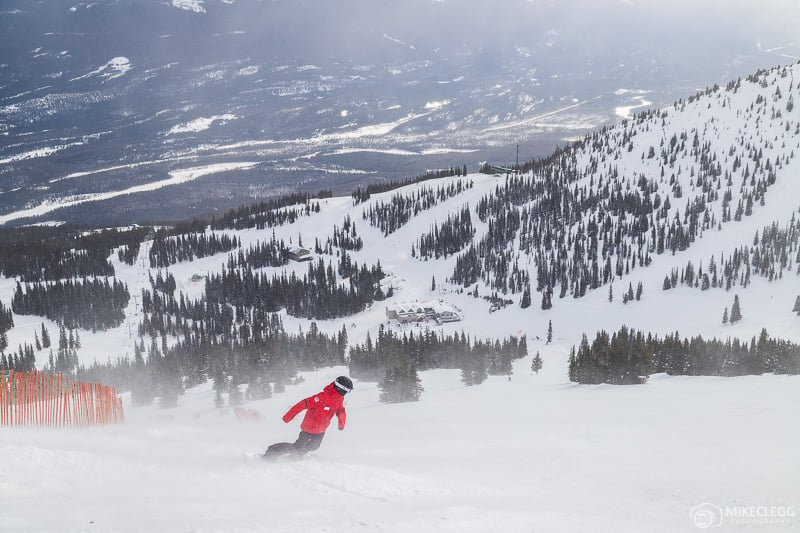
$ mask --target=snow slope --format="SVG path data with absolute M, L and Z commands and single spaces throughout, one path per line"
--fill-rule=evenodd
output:
M 754 233 L 770 223 L 786 224 L 800 208 L 800 163 L 787 152 L 799 152 L 796 135 L 782 124 L 800 120 L 799 107 L 775 121 L 749 121 L 744 112 L 759 92 L 755 84 L 723 104 L 714 94 L 670 113 L 662 131 L 637 131 L 635 150 L 615 160 L 623 175 L 656 174 L 657 165 L 640 157 L 643 149 L 676 131 L 715 131 L 715 150 L 726 151 L 737 137 L 773 140 L 774 154 L 786 158 L 762 206 L 755 205 L 753 215 L 706 232 L 686 251 L 653 256 L 653 264 L 624 276 L 615 288 L 643 282 L 643 300 L 625 306 L 618 297 L 609 303 L 605 286 L 579 299 L 554 299 L 553 309 L 541 311 L 537 292 L 529 310 L 515 304 L 490 314 L 488 302 L 464 294 L 444 281 L 452 272 L 456 257 L 424 262 L 411 256 L 411 242 L 466 204 L 472 205 L 505 181 L 501 176 L 469 175 L 474 187 L 424 212 L 387 237 L 361 219 L 363 205 L 353 206 L 350 197 L 321 200 L 320 212 L 274 230 L 278 238 L 309 243 L 326 238 L 350 214 L 366 247 L 352 256 L 360 263 L 381 262 L 397 292 L 387 303 L 439 297 L 462 311 L 464 321 L 439 327 L 446 333 L 463 330 L 479 338 L 527 334 L 530 355 L 516 362 L 512 378 L 493 377 L 478 387 L 464 387 L 456 370 L 425 371 L 421 376 L 425 390 L 419 403 L 381 405 L 375 384 L 360 382 L 347 398 L 348 428 L 329 432 L 320 450 L 306 461 L 269 464 L 243 458 L 243 453 L 263 450 L 271 442 L 295 439 L 300 420 L 285 425 L 279 418 L 292 403 L 317 391 L 347 368 L 301 373 L 304 381 L 267 400 L 245 404 L 259 413 L 260 421 L 239 423 L 230 408 L 215 409 L 211 384 L 188 390 L 175 409 L 133 407 L 125 396 L 127 422 L 123 426 L 61 431 L 26 428 L 0 429 L 0 531 L 122 531 L 417 532 L 421 531 L 584 532 L 692 532 L 708 518 L 717 531 L 798 531 L 800 500 L 800 377 L 768 375 L 733 378 L 654 376 L 642 386 L 578 386 L 567 382 L 567 354 L 585 332 L 591 339 L 598 330 L 616 331 L 622 324 L 657 334 L 749 339 L 766 327 L 771 336 L 800 342 L 800 318 L 789 311 L 800 290 L 800 278 L 792 271 L 772 283 L 756 277 L 750 286 L 704 291 L 682 287 L 663 292 L 660 285 L 670 270 L 752 242 Z M 129 329 L 139 321 L 136 302 L 131 300 L 127 324 L 104 334 L 81 333 L 83 363 L 133 353 Z M 360 343 L 386 321 L 383 303 L 355 316 L 318 323 L 321 331 L 333 334 L 346 325 L 350 343 Z M 224 254 L 169 267 L 182 293 L 197 298 L 204 288 L 188 281 L 192 274 L 217 271 L 227 258 Z M 131 266 L 113 261 L 118 275 L 134 295 L 150 283 L 142 260 Z M 16 315 L 9 345 L 30 340 L 43 319 Z M 733 292 L 740 296 L 744 319 L 736 325 L 721 324 L 722 310 L 733 302 Z M 271 231 L 236 231 L 244 246 L 271 237 Z M 401 188 L 403 195 L 421 187 L 438 187 L 460 178 L 447 178 Z M 310 321 L 283 316 L 287 331 L 307 330 Z M 15 280 L 1 279 L 0 300 L 10 302 Z M 531 357 L 538 351 L 545 362 L 539 375 L 530 373 Z M 684 186 L 689 192 L 688 161 L 678 161 Z M 787 96 L 791 80 L 773 74 Z M 550 320 L 554 330 L 554 343 L 543 343 Z M 394 192 L 373 196 L 369 202 L 386 201 Z M 473 216 L 479 235 L 487 228 Z M 419 326 L 387 325 L 398 331 Z M 685 199 L 672 203 L 683 213 Z M 301 275 L 308 266 L 291 264 Z
M 231 410 L 212 408 L 213 392 L 207 387 L 190 390 L 175 410 L 129 407 L 126 425 L 82 431 L 4 430 L 0 453 L 0 531 L 121 531 L 410 532 L 427 531 L 664 532 L 695 531 L 689 509 L 707 502 L 723 507 L 744 505 L 799 506 L 797 450 L 800 444 L 798 377 L 777 376 L 733 378 L 670 378 L 658 376 L 645 387 L 577 386 L 564 383 L 565 346 L 541 347 L 545 365 L 541 375 L 530 375 L 529 360 L 520 361 L 510 382 L 498 376 L 477 387 L 465 388 L 454 370 L 423 373 L 424 395 L 420 403 L 381 405 L 374 384 L 356 383 L 356 390 L 347 398 L 348 426 L 343 432 L 329 431 L 320 450 L 301 462 L 262 463 L 241 454 L 264 449 L 270 442 L 295 439 L 298 421 L 285 426 L 278 417 L 297 399 L 314 392 L 346 368 L 304 375 L 306 381 L 269 400 L 247 404 L 263 416 L 260 422 L 238 423 Z M 796 517 L 775 524 L 727 523 L 723 531 L 797 531 Z

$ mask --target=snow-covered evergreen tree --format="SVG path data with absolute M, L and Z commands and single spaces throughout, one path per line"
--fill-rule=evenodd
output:
M 734 324 L 743 319 L 742 315 L 739 298 L 737 293 L 737 295 L 735 295 L 733 304 L 731 308 L 730 317 L 730 323 Z
M 539 352 L 537 350 L 536 354 L 532 360 L 531 370 L 536 373 L 538 374 L 539 370 L 541 370 L 542 366 L 543 366 L 543 362 Z

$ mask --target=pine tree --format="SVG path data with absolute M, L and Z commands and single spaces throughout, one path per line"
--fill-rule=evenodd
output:
M 49 333 L 44 324 L 45 323 L 42 323 L 41 328 L 41 337 L 42 347 L 44 348 L 48 348 L 51 346 L 51 342 L 50 338 Z
M 534 358 L 533 358 L 531 367 L 532 371 L 538 374 L 539 370 L 541 370 L 543 363 L 539 353 L 537 350 L 537 352 Z
M 436 283 L 435 276 L 432 277 L 431 288 L 431 292 L 434 292 L 436 289 Z
M 531 300 L 530 287 L 528 283 L 524 289 L 520 304 L 521 309 L 527 309 L 531 304 Z
M 230 389 L 228 401 L 230 407 L 235 407 L 241 405 L 243 402 L 243 397 L 242 393 L 237 385 L 231 385 Z
M 548 324 L 547 336 L 546 343 L 549 344 L 552 342 L 553 334 L 552 323 L 551 319 Z
M 733 304 L 731 308 L 730 317 L 730 323 L 733 324 L 739 322 L 743 318 L 741 312 L 739 299 L 738 295 L 735 295 Z
M 542 295 L 541 310 L 547 310 L 552 308 L 552 289 L 548 284 L 542 291 Z
M 723 324 L 727 324 L 729 320 L 728 310 L 727 305 L 724 309 L 722 320 L 722 322 Z
M 245 397 L 249 400 L 258 400 L 270 398 L 272 395 L 272 389 L 271 385 L 264 375 L 259 374 L 251 378 L 251 380 L 246 390 Z
M 336 341 L 338 353 L 339 358 L 343 361 L 345 356 L 346 349 L 348 345 L 348 337 L 346 324 L 343 324 L 342 329 L 337 336 L 337 341 Z
M 799 294 L 796 298 L 794 306 L 792 310 L 794 312 L 796 312 L 799 316 L 800 314 L 800 296 Z
M 134 356 L 133 369 L 134 373 L 131 385 L 131 398 L 134 405 L 146 406 L 152 404 L 154 397 L 154 387 L 151 373 L 143 357 L 144 344 L 140 345 L 138 342 L 134 342 Z
M 478 385 L 484 382 L 488 376 L 488 366 L 486 354 L 481 350 L 474 347 L 468 350 L 464 357 L 460 360 L 461 374 L 461 378 L 463 383 L 468 386 Z
M 387 403 L 398 403 L 403 402 L 418 401 L 424 389 L 421 385 L 421 381 L 417 372 L 416 367 L 410 357 L 402 357 L 398 364 L 387 369 L 382 380 L 378 386 L 381 390 L 380 401 Z

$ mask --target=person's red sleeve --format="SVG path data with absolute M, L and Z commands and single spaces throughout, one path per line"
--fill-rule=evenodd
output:
M 284 414 L 282 418 L 284 422 L 288 423 L 299 413 L 307 408 L 308 403 L 308 399 L 303 399 L 296 404 L 292 407 Z
M 339 429 L 344 429 L 346 421 L 346 411 L 343 405 L 338 411 L 337 409 L 336 415 L 338 419 L 338 425 Z

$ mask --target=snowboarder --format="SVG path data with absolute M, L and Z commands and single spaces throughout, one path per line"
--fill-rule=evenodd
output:
M 301 425 L 301 430 L 297 440 L 293 443 L 284 442 L 270 445 L 264 454 L 264 458 L 272 459 L 282 455 L 289 454 L 298 458 L 319 448 L 328 427 L 335 414 L 338 420 L 338 429 L 343 430 L 345 426 L 346 414 L 343 402 L 343 396 L 353 390 L 353 382 L 346 376 L 339 376 L 331 383 L 326 386 L 322 392 L 300 401 L 288 410 L 282 418 L 285 423 L 289 423 L 300 411 L 307 410 Z

